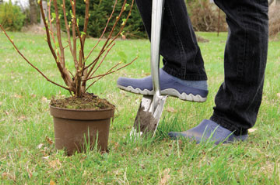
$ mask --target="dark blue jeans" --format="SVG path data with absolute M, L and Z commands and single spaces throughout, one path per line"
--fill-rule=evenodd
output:
M 218 6 L 226 13 L 226 17 L 229 28 L 224 58 L 224 81 L 216 95 L 214 111 L 211 119 L 227 129 L 234 131 L 236 135 L 246 134 L 248 129 L 254 126 L 262 99 L 262 95 L 266 62 L 267 58 L 268 38 L 268 4 L 267 0 L 215 0 L 216 5 Z M 164 10 L 162 34 L 160 53 L 163 57 L 164 69 L 167 73 L 182 79 L 195 81 L 200 80 L 207 80 L 207 76 L 205 72 L 203 59 L 187 11 L 184 0 L 166 0 Z M 152 0 L 136 0 L 137 5 L 143 20 L 147 32 L 150 38 L 151 26 L 151 16 Z

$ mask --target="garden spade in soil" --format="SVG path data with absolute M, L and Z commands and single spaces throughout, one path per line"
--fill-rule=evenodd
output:
M 160 39 L 161 31 L 162 19 L 164 0 L 153 0 L 152 11 L 151 39 L 151 73 L 153 84 L 154 94 L 151 96 L 143 96 L 140 106 L 138 110 L 136 118 L 134 123 L 134 127 L 132 131 L 131 130 L 131 135 L 143 135 L 150 134 L 153 136 L 155 133 L 162 113 L 167 96 L 161 96 L 160 92 L 159 77 L 159 63 L 160 57 L 159 53 L 160 47 Z

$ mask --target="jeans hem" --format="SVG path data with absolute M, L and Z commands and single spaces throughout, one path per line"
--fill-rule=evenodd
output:
M 205 81 L 207 80 L 207 76 L 206 75 L 202 75 L 198 74 L 199 75 L 194 75 L 184 74 L 186 73 L 182 70 L 183 71 L 179 71 L 176 69 L 172 68 L 168 66 L 164 66 L 163 69 L 164 71 L 173 76 L 179 78 L 183 80 L 197 81 L 201 81 L 205 80 Z

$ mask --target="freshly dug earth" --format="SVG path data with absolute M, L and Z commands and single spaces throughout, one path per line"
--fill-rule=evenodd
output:
M 53 98 L 50 103 L 51 106 L 55 107 L 68 109 L 83 110 L 94 110 L 113 109 L 114 107 L 114 105 L 110 104 L 107 100 L 99 98 L 99 97 L 91 93 L 86 93 L 80 98 L 75 97 L 75 96 L 63 99 L 55 99 Z
M 158 122 L 150 112 L 146 111 L 145 112 L 143 107 L 140 107 L 138 111 L 138 113 L 135 120 L 134 127 L 137 131 L 138 133 L 139 131 L 144 133 L 144 135 L 153 134 L 156 129 Z

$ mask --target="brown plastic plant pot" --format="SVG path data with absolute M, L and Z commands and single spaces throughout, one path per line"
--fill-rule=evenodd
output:
M 54 107 L 50 105 L 50 112 L 53 117 L 54 122 L 55 142 L 55 148 L 59 150 L 64 148 L 69 156 L 77 152 L 82 152 L 88 148 L 93 149 L 96 142 L 96 137 L 98 137 L 97 148 L 102 152 L 107 152 L 109 133 L 110 122 L 114 115 L 114 109 L 96 110 L 75 110 L 59 108 Z

